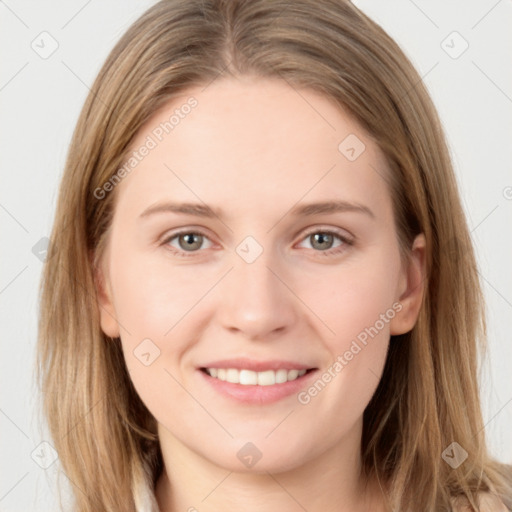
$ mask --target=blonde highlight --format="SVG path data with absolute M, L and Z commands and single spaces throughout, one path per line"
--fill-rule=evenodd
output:
M 427 277 L 423 305 L 415 328 L 408 334 L 392 337 L 382 380 L 364 415 L 362 452 L 364 477 L 376 476 L 389 499 L 388 510 L 416 510 L 419 502 L 429 511 L 451 510 L 457 501 L 477 511 L 480 493 L 492 493 L 512 509 L 511 469 L 491 459 L 487 452 L 477 380 L 479 358 L 484 355 L 486 332 L 482 296 L 474 253 L 441 123 L 420 76 L 395 42 L 382 29 L 348 1 L 266 0 L 163 0 L 152 7 L 131 26 L 111 52 L 94 83 L 80 115 L 72 139 L 59 194 L 49 253 L 42 277 L 37 370 L 44 396 L 43 409 L 64 470 L 73 486 L 76 512 L 159 510 L 151 493 L 163 465 L 154 418 L 132 386 L 118 339 L 109 338 L 101 331 L 96 293 L 97 271 L 103 256 L 118 192 L 117 187 L 100 199 L 93 194 L 122 167 L 135 135 L 157 110 L 190 88 L 220 79 L 247 75 L 284 80 L 296 89 L 307 88 L 320 92 L 352 115 L 381 148 L 389 167 L 388 179 L 402 254 L 405 259 L 416 234 L 423 232 L 427 243 Z M 450 468 L 440 454 L 455 439 L 471 456 L 457 469 Z

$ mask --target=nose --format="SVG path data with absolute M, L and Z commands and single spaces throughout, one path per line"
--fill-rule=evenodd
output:
M 217 311 L 218 317 L 224 329 L 252 340 L 267 340 L 290 329 L 298 320 L 297 309 L 299 302 L 290 289 L 293 289 L 292 283 L 287 282 L 285 272 L 277 270 L 278 268 L 265 251 L 256 261 L 249 263 L 242 260 L 235 260 L 234 265 L 223 285 L 221 292 Z

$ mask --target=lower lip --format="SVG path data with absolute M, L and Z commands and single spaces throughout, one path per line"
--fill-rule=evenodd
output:
M 203 377 L 214 389 L 223 395 L 234 399 L 240 402 L 250 404 L 269 404 L 280 400 L 294 394 L 298 394 L 306 385 L 317 370 L 310 371 L 294 380 L 283 383 L 265 386 L 255 385 L 246 385 L 231 383 L 212 377 L 202 370 L 198 370 Z

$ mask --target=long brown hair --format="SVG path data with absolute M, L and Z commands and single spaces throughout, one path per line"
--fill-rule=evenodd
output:
M 163 467 L 155 420 L 136 393 L 124 362 L 119 339 L 110 339 L 101 331 L 94 276 L 109 230 L 117 190 L 100 199 L 96 192 L 122 167 L 135 134 L 158 109 L 191 86 L 204 86 L 223 77 L 249 75 L 284 80 L 293 87 L 317 90 L 353 115 L 383 151 L 392 172 L 390 186 L 401 251 L 406 256 L 416 234 L 423 232 L 426 238 L 426 292 L 417 323 L 410 333 L 392 337 L 385 369 L 377 390 L 364 413 L 362 451 L 363 473 L 377 478 L 389 499 L 389 510 L 450 510 L 458 496 L 473 510 L 478 510 L 478 493 L 487 491 L 497 495 L 512 509 L 512 483 L 507 468 L 490 458 L 486 447 L 477 380 L 478 365 L 485 339 L 483 300 L 472 247 L 440 121 L 418 73 L 395 42 L 383 30 L 347 0 L 163 0 L 152 7 L 130 27 L 108 56 L 84 105 L 72 139 L 59 194 L 50 247 L 42 280 L 37 370 L 44 396 L 44 411 L 64 472 L 71 482 L 77 512 L 156 510 L 152 488 Z M 442 457 L 455 441 L 469 456 L 457 467 L 452 467 Z

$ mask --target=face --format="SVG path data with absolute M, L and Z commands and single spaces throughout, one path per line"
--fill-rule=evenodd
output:
M 204 88 L 191 89 L 156 113 L 139 132 L 131 147 L 139 152 L 140 160 L 115 188 L 116 201 L 112 227 L 98 280 L 102 330 L 109 336 L 121 338 L 125 360 L 136 390 L 158 422 L 162 445 L 181 446 L 219 466 L 238 471 L 278 471 L 300 466 L 360 435 L 363 413 L 380 379 L 391 334 L 407 333 L 414 325 L 421 302 L 422 236 L 417 237 L 408 266 L 401 262 L 392 209 L 392 199 L 385 180 L 386 164 L 376 145 L 352 118 L 324 97 L 310 90 L 297 91 L 284 82 L 246 78 L 238 80 L 219 80 Z

